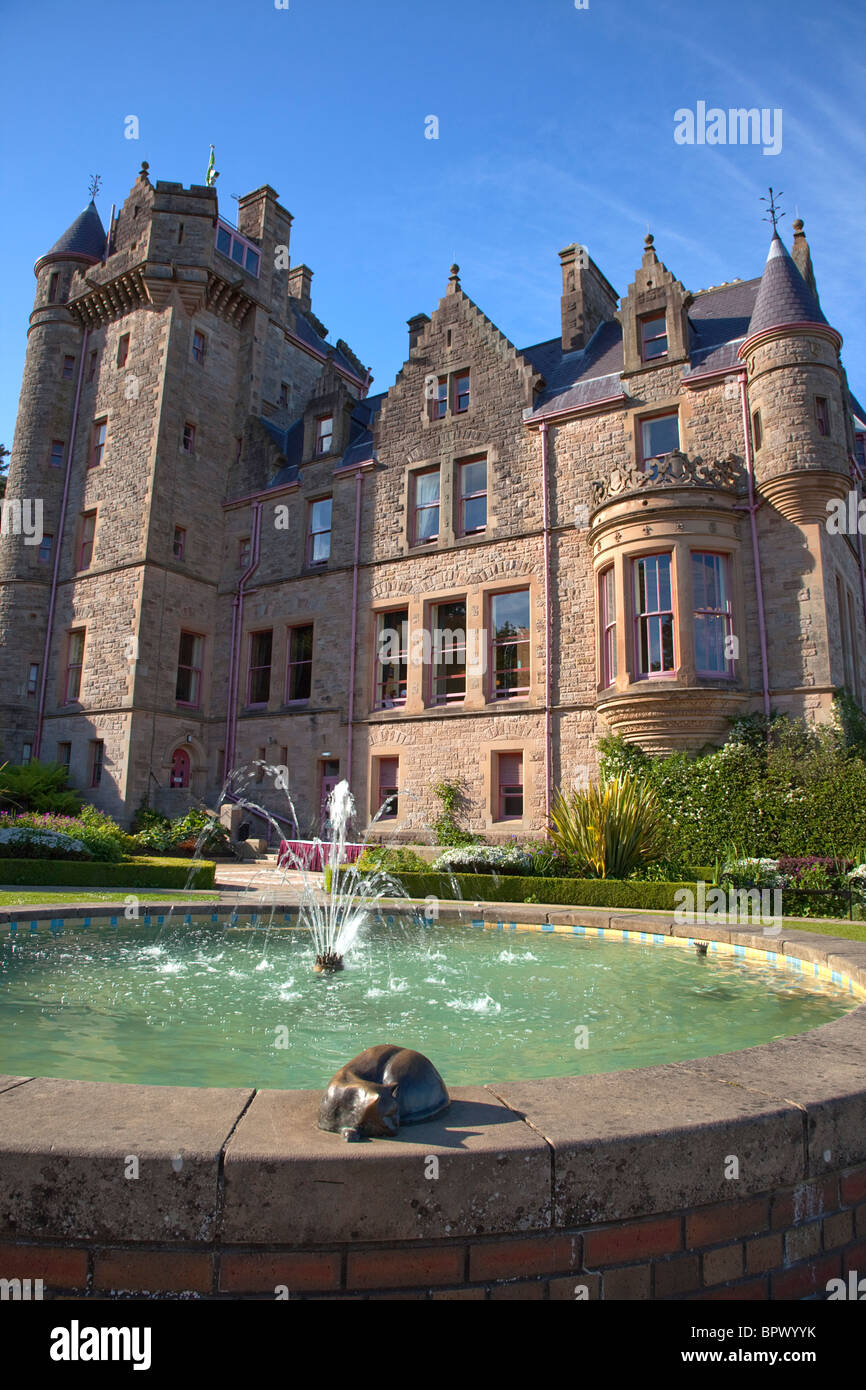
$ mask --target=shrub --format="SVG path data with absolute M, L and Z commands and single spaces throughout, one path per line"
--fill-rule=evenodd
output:
M 429 872 L 425 874 L 400 874 L 400 882 L 407 896 L 418 899 L 432 896 L 447 900 L 507 902 L 541 902 L 552 905 L 609 907 L 613 908 L 673 911 L 679 904 L 674 894 L 685 888 L 694 893 L 694 882 L 649 883 L 632 880 L 559 878 L 546 880 L 542 884 L 537 877 L 461 874 L 454 876 L 444 873 Z
M 79 841 L 68 835 L 49 830 L 20 825 L 0 829 L 0 855 L 18 859 L 35 859 L 84 860 L 93 858 L 89 850 Z
M 125 863 L 79 862 L 52 860 L 24 860 L 0 858 L 0 884 L 46 886 L 143 889 L 142 888 L 185 890 L 192 866 L 186 861 L 161 862 L 144 859 Z M 199 861 L 194 868 L 190 888 L 213 888 L 215 867 L 213 862 Z
M 432 824 L 437 845 L 456 847 L 473 845 L 478 843 L 481 837 L 460 827 L 457 821 L 457 813 L 466 810 L 466 799 L 459 779 L 444 779 L 432 785 L 431 790 L 442 806 L 442 812 Z
M 76 816 L 82 806 L 82 799 L 68 787 L 68 771 L 63 764 L 34 760 L 26 765 L 14 765 L 6 764 L 0 772 L 0 807 L 22 811 L 37 811 Z
M 118 862 L 123 858 L 125 836 L 111 818 L 86 805 L 77 818 L 33 811 L 14 815 L 7 813 L 0 814 L 0 829 L 26 828 L 52 832 L 68 837 L 84 845 L 92 858 L 103 861 Z
M 192 808 L 183 816 L 172 821 L 147 807 L 142 807 L 137 814 L 135 822 L 138 828 L 131 838 L 135 850 L 166 853 L 186 841 L 196 841 L 200 851 L 226 853 L 230 852 L 230 833 L 218 820 L 202 809 Z
M 568 792 L 557 791 L 551 811 L 551 838 L 555 847 L 598 877 L 625 878 L 640 865 L 661 857 L 665 844 L 663 820 L 655 792 L 643 779 L 628 772 L 621 772 L 597 784 L 592 783 L 584 790 Z
M 448 849 L 438 856 L 431 867 L 435 870 L 463 873 L 489 873 L 527 876 L 533 873 L 534 860 L 532 853 L 515 845 L 503 846 L 479 846 Z
M 355 866 L 359 873 L 368 873 L 379 872 L 393 875 L 400 872 L 425 873 L 429 868 L 427 862 L 411 850 L 403 848 L 387 848 L 383 846 L 368 846 L 356 862 Z

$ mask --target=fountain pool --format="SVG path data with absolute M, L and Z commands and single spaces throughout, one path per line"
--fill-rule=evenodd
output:
M 363 1047 L 388 1039 L 425 1053 L 452 1085 L 609 1072 L 719 1054 L 805 1032 L 844 1015 L 858 999 L 829 980 L 812 978 L 765 957 L 746 961 L 715 947 L 700 957 L 683 940 L 676 949 L 616 933 L 597 934 L 577 926 L 564 931 L 480 930 L 481 924 L 431 923 L 403 916 L 364 925 L 340 974 L 312 974 L 314 936 L 302 927 L 227 926 L 188 918 L 116 926 L 72 927 L 61 935 L 18 934 L 4 941 L 0 958 L 0 1072 L 93 1081 L 289 1089 L 322 1087 L 336 1067 Z

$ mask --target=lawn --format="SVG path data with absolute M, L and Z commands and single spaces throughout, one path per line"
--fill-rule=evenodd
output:
M 124 904 L 133 891 L 119 892 L 85 892 L 70 890 L 44 890 L 28 891 L 12 889 L 0 892 L 0 907 L 27 905 L 37 906 L 42 905 L 49 906 L 55 903 L 69 904 L 74 903 L 113 903 Z M 145 901 L 183 902 L 192 901 L 199 903 L 217 902 L 218 898 L 212 890 L 195 890 L 163 892 L 146 889 L 134 895 Z

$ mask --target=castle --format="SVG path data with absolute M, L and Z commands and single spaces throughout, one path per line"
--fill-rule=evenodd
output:
M 467 824 L 491 838 L 539 834 L 554 790 L 593 775 L 599 735 L 617 732 L 657 753 L 722 743 L 735 716 L 772 709 L 826 721 L 840 686 L 863 705 L 866 688 L 866 589 L 862 535 L 856 525 L 828 527 L 828 514 L 860 516 L 866 417 L 849 390 L 840 358 L 841 336 L 822 313 L 802 222 L 795 222 L 792 255 L 775 232 L 761 276 L 690 293 L 659 260 L 651 237 L 622 300 L 582 246 L 561 250 L 561 334 L 519 351 L 465 294 L 455 265 L 433 313 L 410 318 L 407 360 L 389 391 L 370 395 L 370 374 L 344 340 L 332 345 L 311 307 L 311 269 L 289 261 L 291 218 L 269 185 L 238 199 L 237 227 L 221 216 L 215 188 L 150 180 L 146 163 L 106 233 L 93 202 L 39 261 L 0 549 L 0 757 L 60 759 L 90 801 L 128 823 L 143 800 L 174 816 L 195 800 L 215 804 L 229 770 L 256 762 L 255 796 L 285 814 L 285 796 L 264 765 L 286 768 L 301 835 L 318 829 L 324 796 L 338 778 L 348 778 L 365 824 L 387 801 L 387 823 L 408 836 L 436 812 L 430 783 L 445 776 L 463 779 Z M 42 500 L 40 543 L 8 524 L 16 500 Z

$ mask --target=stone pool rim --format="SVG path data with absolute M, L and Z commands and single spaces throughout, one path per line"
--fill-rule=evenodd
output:
M 291 1297 L 574 1298 L 578 1286 L 591 1298 L 820 1297 L 829 1279 L 866 1266 L 866 1002 L 840 1018 L 802 1034 L 732 1053 L 620 1072 L 453 1088 L 452 1110 L 391 1140 L 352 1145 L 315 1129 L 319 1092 L 175 1087 L 0 1076 L 0 1277 L 44 1277 L 50 1297 L 146 1293 L 156 1297 L 271 1298 L 283 1287 Z M 497 903 L 481 908 L 486 922 L 590 926 L 719 941 L 766 952 L 769 939 L 760 933 L 679 924 L 658 915 Z M 770 949 L 829 969 L 866 990 L 866 943 L 783 927 Z M 54 908 L 2 911 L 0 924 L 58 916 Z M 437 1181 L 424 1177 L 430 1156 L 441 1165 Z M 130 1156 L 138 1159 L 139 1178 L 123 1175 Z M 729 1157 L 737 1158 L 739 1176 L 724 1175 Z M 123 915 L 102 904 L 89 917 Z

